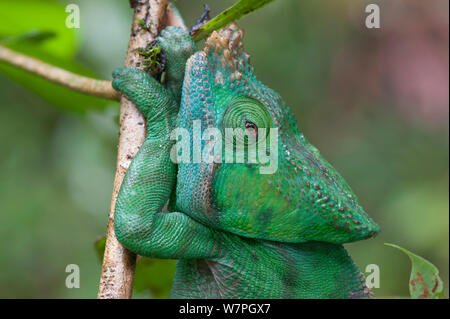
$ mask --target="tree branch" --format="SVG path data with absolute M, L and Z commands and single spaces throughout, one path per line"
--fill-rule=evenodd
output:
M 118 149 L 116 172 L 107 228 L 106 243 L 98 295 L 99 299 L 112 298 L 131 298 L 136 256 L 125 248 L 117 241 L 114 231 L 114 216 L 116 200 L 123 178 L 130 163 L 145 139 L 145 120 L 134 104 L 122 96 L 120 106 L 120 133 Z M 167 0 L 146 0 L 144 1 L 130 1 L 134 11 L 131 33 L 126 59 L 125 66 L 144 67 L 137 49 L 145 47 L 154 40 L 159 31 L 159 27 L 165 19 Z M 142 22 L 151 27 L 149 31 L 141 27 Z
M 51 65 L 39 60 L 11 50 L 5 47 L 0 45 L 0 60 L 14 66 L 25 70 L 57 84 L 61 85 L 82 93 L 95 96 L 102 98 L 116 100 L 120 100 L 120 94 L 112 88 L 111 81 L 100 80 L 87 77 L 72 73 L 68 71 Z

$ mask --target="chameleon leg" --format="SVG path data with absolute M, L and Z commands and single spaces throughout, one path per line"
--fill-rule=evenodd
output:
M 160 84 L 144 72 L 134 68 L 125 68 L 114 72 L 113 87 L 126 95 L 142 112 L 146 118 L 148 130 L 146 139 L 128 169 L 118 195 L 115 211 L 115 231 L 117 239 L 130 250 L 140 255 L 162 258 L 197 258 L 217 255 L 220 233 L 204 226 L 181 212 L 163 213 L 161 211 L 175 186 L 176 180 L 176 164 L 170 160 L 170 149 L 174 143 L 168 133 L 172 129 L 174 114 L 172 109 L 176 108 L 176 103 Z

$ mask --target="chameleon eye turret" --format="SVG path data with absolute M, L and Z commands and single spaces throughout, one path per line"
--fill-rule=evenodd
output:
M 231 100 L 228 106 L 226 106 L 221 120 L 218 118 L 219 125 L 224 136 L 227 138 L 227 134 L 226 130 L 233 130 L 237 129 L 235 139 L 235 143 L 238 144 L 247 145 L 247 143 L 256 142 L 256 138 L 258 137 L 258 130 L 265 128 L 264 132 L 267 134 L 269 130 L 273 125 L 270 115 L 265 108 L 259 101 L 245 97 L 238 97 L 231 99 Z

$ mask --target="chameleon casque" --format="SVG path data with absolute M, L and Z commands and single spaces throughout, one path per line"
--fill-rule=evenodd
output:
M 113 74 L 113 87 L 134 102 L 147 120 L 147 137 L 128 169 L 117 199 L 114 222 L 116 237 L 125 247 L 139 255 L 157 258 L 179 259 L 170 298 L 362 298 L 371 296 L 363 275 L 352 261 L 342 244 L 372 237 L 379 231 L 377 224 L 366 214 L 347 183 L 305 138 L 298 128 L 294 117 L 278 94 L 257 80 L 242 43 L 243 33 L 234 23 L 207 38 L 203 51 L 198 51 L 188 32 L 177 27 L 166 27 L 156 41 L 166 55 L 166 76 L 163 84 L 140 69 L 130 67 L 116 70 Z M 260 174 L 261 163 L 213 163 L 202 162 L 174 163 L 169 155 L 176 140 L 169 138 L 173 129 L 180 126 L 193 134 L 194 120 L 200 120 L 202 131 L 214 127 L 222 131 L 226 128 L 241 128 L 250 135 L 257 135 L 264 128 L 278 128 L 277 153 L 268 148 L 266 152 L 278 157 L 278 168 L 273 174 Z M 200 146 L 202 150 L 214 144 L 213 140 L 203 140 Z M 161 212 L 168 201 L 169 212 Z

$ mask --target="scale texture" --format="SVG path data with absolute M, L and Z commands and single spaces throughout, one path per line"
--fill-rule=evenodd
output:
M 358 203 L 358 199 L 341 176 L 306 139 L 298 128 L 294 117 L 278 94 L 257 80 L 242 43 L 243 32 L 233 24 L 210 36 L 200 52 L 186 31 L 171 26 L 163 30 L 157 41 L 167 56 L 166 82 L 160 83 L 143 71 L 135 68 L 125 68 L 114 71 L 113 87 L 127 96 L 141 111 L 147 120 L 147 138 L 129 167 L 117 199 L 114 224 L 117 238 L 126 247 L 137 254 L 149 257 L 179 259 L 171 294 L 172 298 L 363 298 L 372 296 L 363 276 L 344 249 L 342 244 L 372 237 L 379 232 L 379 228 Z M 250 160 L 248 148 L 243 150 L 243 161 L 224 162 L 225 150 L 221 151 L 222 161 L 193 161 L 194 145 L 189 161 L 176 163 L 169 156 L 176 141 L 169 137 L 174 128 L 183 128 L 193 140 L 196 123 L 200 123 L 201 131 L 216 128 L 221 132 L 239 128 L 255 139 L 267 134 L 266 142 L 258 145 L 270 159 L 278 158 L 275 172 L 262 174 L 260 169 L 269 164 Z M 197 146 L 202 153 L 210 154 L 220 140 L 206 136 Z M 278 129 L 276 148 L 269 142 L 268 129 Z M 242 139 L 248 147 L 253 141 L 237 133 L 235 143 Z M 164 205 L 169 201 L 169 213 L 162 212 Z

